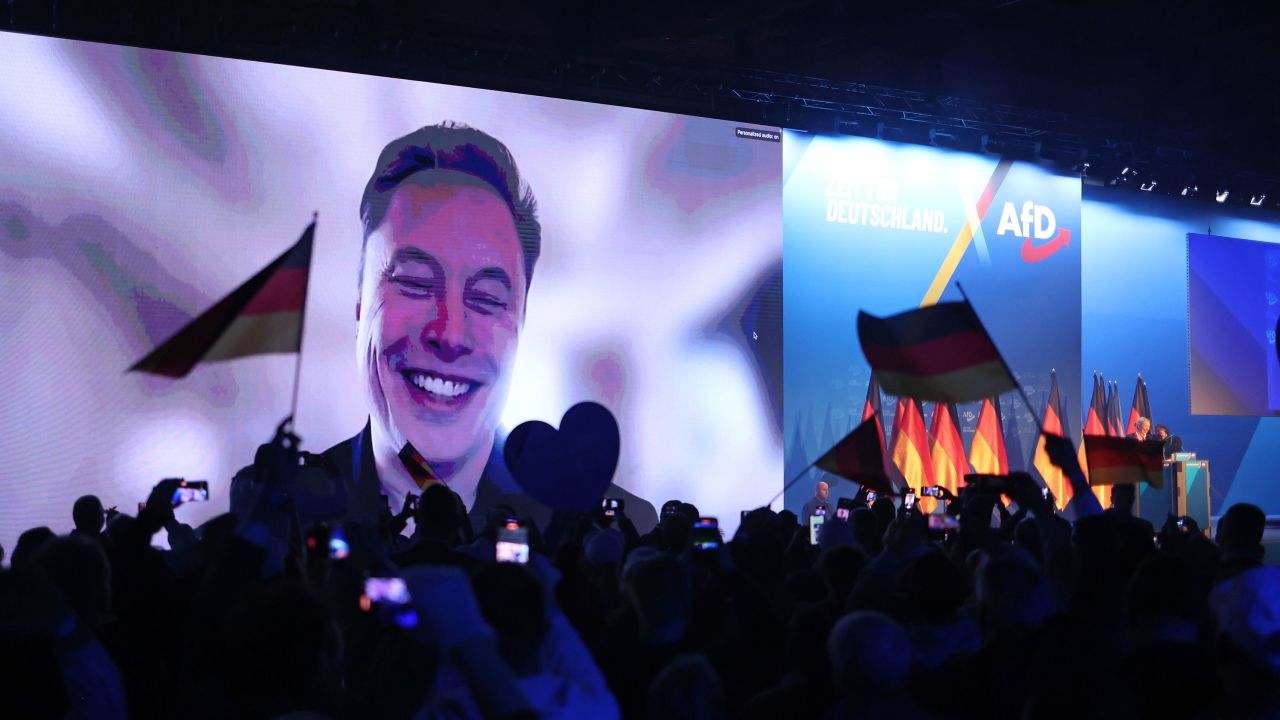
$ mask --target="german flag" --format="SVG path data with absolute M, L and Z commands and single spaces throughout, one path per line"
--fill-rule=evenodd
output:
M 860 311 L 858 318 L 858 335 L 863 352 L 886 392 L 891 395 L 941 402 L 971 402 L 1015 389 L 1017 385 L 991 339 L 968 302 L 950 302 L 920 308 L 885 318 L 879 318 Z
M 438 478 L 431 466 L 416 448 L 407 441 L 397 455 L 417 486 L 421 489 L 438 482 Z
M 1146 418 L 1150 421 L 1152 416 L 1145 381 L 1139 373 L 1128 420 L 1126 425 L 1125 436 L 1136 433 L 1136 423 L 1139 418 Z
M 1089 480 L 1091 485 L 1135 484 L 1145 482 L 1156 488 L 1162 488 L 1163 450 L 1159 441 L 1139 441 L 1135 439 L 1094 435 L 1085 435 L 1083 439 L 1089 468 Z
M 1055 370 L 1052 374 L 1050 394 L 1046 404 L 1041 436 L 1038 441 L 1033 461 L 1033 465 L 1040 474 L 1043 481 L 1056 498 L 1058 510 L 1063 509 L 1071 499 L 1073 491 L 1069 481 L 1061 469 L 1052 463 L 1047 453 L 1045 434 L 1063 435 L 1063 427 L 1059 414 L 1059 391 Z
M 174 378 L 185 377 L 196 364 L 263 354 L 299 352 L 315 224 L 314 220 L 294 245 L 249 280 L 180 330 L 129 369 Z
M 969 456 L 969 463 L 974 473 L 993 475 L 1007 475 L 1010 470 L 1003 429 L 1000 419 L 1000 414 L 995 405 L 999 402 L 998 398 L 988 398 L 983 401 L 979 414 L 976 431 L 971 444 Z
M 957 493 L 963 477 L 970 472 L 960 431 L 956 407 L 951 404 L 935 403 L 930 429 L 932 472 L 933 484 L 947 488 L 953 494 Z M 925 513 L 932 508 L 924 508 Z
M 873 371 L 870 379 L 861 419 L 862 423 L 873 418 L 880 441 L 882 455 L 885 454 L 886 448 L 881 394 L 879 384 Z
M 1118 396 L 1118 382 L 1112 381 L 1106 383 L 1107 388 L 1105 402 L 1105 421 L 1107 429 L 1107 435 L 1115 437 L 1121 437 L 1125 435 L 1120 415 Z
M 1095 371 L 1093 379 L 1093 390 L 1082 432 L 1084 436 L 1092 435 L 1099 436 L 1106 434 L 1102 419 L 1105 414 L 1105 392 L 1103 388 L 1103 382 Z M 1105 509 L 1110 505 L 1111 495 L 1110 485 L 1096 485 L 1090 484 L 1101 506 Z M 1085 445 L 1082 440 L 1078 453 L 1080 465 L 1088 477 L 1088 466 Z
M 823 470 L 848 479 L 878 492 L 891 493 L 892 487 L 887 475 L 884 457 L 884 437 L 877 418 L 865 420 L 823 455 L 814 465 Z
M 899 397 L 894 422 L 894 430 L 890 445 L 892 461 L 907 487 L 914 489 L 918 495 L 921 487 L 933 485 L 928 435 L 925 426 L 919 402 L 913 399 Z

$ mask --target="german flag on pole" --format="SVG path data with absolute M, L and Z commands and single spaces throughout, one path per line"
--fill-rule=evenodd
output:
M 979 414 L 976 431 L 972 441 L 969 456 L 969 461 L 974 473 L 997 475 L 1009 474 L 1010 468 L 1000 416 L 995 404 L 999 402 L 998 398 L 988 398 L 983 401 Z
M 1105 394 L 1102 381 L 1095 371 L 1093 379 L 1093 390 L 1082 432 L 1084 436 L 1092 435 L 1101 436 L 1106 434 L 1102 419 L 1104 415 Z M 1091 484 L 1093 491 L 1104 509 L 1110 505 L 1111 494 L 1110 485 L 1095 485 Z M 1085 445 L 1082 440 L 1078 453 L 1080 465 L 1088 476 L 1088 466 Z
M 1145 482 L 1156 488 L 1163 488 L 1163 445 L 1157 441 L 1139 441 L 1135 439 L 1105 436 L 1085 435 L 1083 440 L 1089 469 L 1089 480 L 1091 485 L 1135 484 Z
M 197 363 L 220 361 L 255 355 L 277 353 L 294 353 L 300 350 L 303 319 L 315 225 L 314 220 L 294 245 L 249 280 L 180 330 L 129 369 L 174 378 L 185 377 Z
M 912 399 L 899 397 L 894 424 L 894 434 L 891 441 L 890 450 L 893 464 L 897 469 L 906 485 L 918 493 L 921 487 L 933 485 L 928 435 L 925 426 L 919 402 Z
M 880 440 L 882 456 L 886 448 L 881 394 L 879 384 L 873 371 L 870 379 L 861 419 L 864 422 L 873 418 Z
M 1017 388 L 1016 382 L 970 304 L 964 301 L 936 304 L 881 319 L 860 311 L 858 318 L 858 335 L 863 352 L 886 392 L 891 395 L 941 402 L 967 402 L 976 401 Z
M 887 475 L 883 452 L 884 446 L 884 437 L 877 418 L 865 420 L 814 463 L 815 467 L 845 478 L 878 492 L 892 493 L 892 486 Z
M 1042 433 L 1038 441 L 1033 461 L 1033 465 L 1040 474 L 1045 484 L 1056 499 L 1058 510 L 1063 509 L 1070 500 L 1073 494 L 1072 488 L 1063 471 L 1051 462 L 1046 449 L 1045 434 L 1062 435 L 1063 427 L 1058 415 L 1060 403 L 1056 371 L 1052 373 L 1050 394 L 1046 404 Z
M 965 456 L 965 451 L 959 427 L 958 416 L 955 405 L 936 403 L 930 428 L 932 471 L 933 484 L 947 488 L 953 494 L 957 493 L 963 477 L 969 473 L 969 464 Z
M 1128 420 L 1126 425 L 1125 436 L 1136 433 L 1136 423 L 1139 418 L 1147 418 L 1150 422 L 1151 412 L 1145 381 L 1139 373 Z
M 1106 382 L 1105 415 L 1104 419 L 1107 429 L 1107 435 L 1121 438 L 1125 435 L 1120 417 L 1118 397 L 1118 383 L 1114 381 Z
M 438 478 L 429 464 L 410 442 L 406 442 L 397 455 L 415 483 L 420 489 L 438 482 Z

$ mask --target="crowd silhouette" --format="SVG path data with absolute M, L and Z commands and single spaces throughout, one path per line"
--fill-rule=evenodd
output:
M 556 513 L 543 528 L 501 506 L 491 508 L 483 527 L 472 527 L 460 498 L 443 484 L 428 485 L 414 508 L 386 509 L 377 524 L 301 524 L 290 497 L 266 490 L 240 515 L 224 514 L 192 529 L 171 502 L 178 481 L 161 481 L 135 515 L 118 512 L 89 495 L 75 502 L 68 534 L 41 526 L 23 532 L 0 579 L 0 659 L 7 718 L 642 718 L 1259 718 L 1280 716 L 1280 569 L 1262 565 L 1263 511 L 1245 503 L 1226 508 L 1211 539 L 1187 518 L 1157 527 L 1118 511 L 1087 507 L 1073 524 L 1058 516 L 1030 476 L 1014 474 L 998 490 L 970 485 L 937 505 L 959 523 L 931 531 L 928 517 L 882 494 L 871 503 L 861 491 L 839 516 L 830 511 L 813 545 L 807 519 L 761 507 L 744 513 L 733 537 L 709 538 L 696 506 L 672 500 L 653 531 L 641 535 L 624 512 Z M 527 564 L 495 562 L 495 544 L 511 521 L 523 522 L 531 552 Z M 399 579 L 400 598 L 371 597 L 369 577 Z M 152 547 L 159 530 L 167 530 L 170 549 Z M 1054 455 L 1071 466 L 1070 446 Z

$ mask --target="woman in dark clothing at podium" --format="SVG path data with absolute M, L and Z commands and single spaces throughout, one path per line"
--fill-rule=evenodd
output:
M 1167 426 L 1163 424 L 1158 424 L 1155 429 L 1156 439 L 1160 440 L 1163 444 L 1164 458 L 1167 460 L 1172 458 L 1173 454 L 1183 452 L 1183 447 L 1181 437 L 1171 434 Z

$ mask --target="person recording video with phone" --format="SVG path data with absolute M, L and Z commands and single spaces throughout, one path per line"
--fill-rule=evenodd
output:
M 354 309 L 359 383 L 369 415 L 365 430 L 322 454 L 350 484 L 351 515 L 374 517 L 382 494 L 397 508 L 408 493 L 420 493 L 429 478 L 413 476 L 398 456 L 408 442 L 423 455 L 435 476 L 461 497 L 474 525 L 482 524 L 488 508 L 503 502 L 544 524 L 550 511 L 518 490 L 495 447 L 526 312 L 529 289 L 543 244 L 536 200 L 507 147 L 493 136 L 461 124 L 447 123 L 421 128 L 384 146 L 359 204 L 363 233 L 358 279 L 358 300 Z M 613 485 L 608 493 L 627 498 L 633 515 L 644 506 L 657 519 L 651 505 Z

